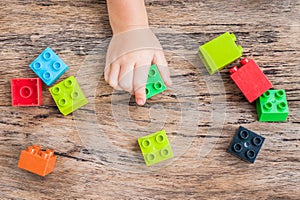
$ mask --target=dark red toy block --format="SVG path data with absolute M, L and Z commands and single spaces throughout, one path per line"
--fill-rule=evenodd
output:
M 41 79 L 37 78 L 15 78 L 11 80 L 11 88 L 12 106 L 38 106 L 42 105 L 42 84 Z
M 229 71 L 231 75 L 230 75 L 232 79 L 239 88 L 250 103 L 251 103 L 255 100 L 265 92 L 272 87 L 271 83 L 264 74 L 256 63 L 252 60 L 246 58 L 240 61 L 241 67 L 239 68 L 236 66 L 230 69 Z

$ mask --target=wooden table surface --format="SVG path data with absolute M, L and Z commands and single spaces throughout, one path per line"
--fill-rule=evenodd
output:
M 0 56 L 0 153 L 0 199 L 201 199 L 300 199 L 300 135 L 299 65 L 300 61 L 300 0 L 276 1 L 253 0 L 249 1 L 202 1 L 185 0 L 181 1 L 151 0 L 146 1 L 151 26 L 163 45 L 172 74 L 173 86 L 163 93 L 149 100 L 145 106 L 139 108 L 126 93 L 114 92 L 105 82 L 102 74 L 105 61 L 105 54 L 111 35 L 105 1 L 91 0 L 64 0 L 38 1 L 2 0 L 0 4 Z M 239 44 L 244 48 L 244 57 L 252 58 L 258 63 L 273 85 L 274 89 L 286 89 L 290 112 L 286 123 L 258 123 L 255 104 L 249 104 L 228 76 L 228 68 L 210 77 L 197 57 L 198 46 L 227 31 L 235 33 Z M 89 101 L 88 105 L 66 117 L 59 113 L 48 91 L 48 87 L 43 86 L 43 107 L 11 107 L 10 80 L 16 77 L 36 77 L 28 66 L 48 45 L 71 67 L 59 80 L 75 75 Z M 175 155 L 173 159 L 151 167 L 146 167 L 137 143 L 137 138 L 162 129 L 166 130 Z M 45 148 L 54 149 L 57 156 L 57 162 L 53 173 L 45 177 L 40 177 L 17 168 L 20 151 L 33 144 L 38 144 Z M 227 153 L 227 149 L 238 126 L 243 126 L 265 137 L 265 142 L 254 164 L 249 164 Z

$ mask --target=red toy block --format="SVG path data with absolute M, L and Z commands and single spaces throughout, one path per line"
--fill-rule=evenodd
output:
M 22 150 L 19 161 L 18 166 L 20 168 L 31 172 L 37 174 L 41 176 L 45 176 L 53 171 L 56 161 L 56 156 L 54 155 L 54 151 L 52 150 L 47 149 L 46 151 L 42 151 L 40 147 L 40 146 L 35 145 L 27 147 L 27 150 Z
M 37 78 L 15 78 L 11 80 L 11 90 L 12 102 L 12 106 L 38 106 L 42 105 L 42 84 L 41 79 Z
M 250 103 L 251 103 L 255 100 L 265 92 L 272 87 L 271 83 L 264 74 L 256 63 L 252 60 L 246 58 L 240 61 L 241 67 L 239 68 L 236 66 L 230 69 L 229 71 L 231 75 L 230 76 L 231 78 L 239 88 Z

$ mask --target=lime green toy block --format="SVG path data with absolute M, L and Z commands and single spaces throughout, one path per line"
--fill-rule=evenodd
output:
M 154 164 L 168 159 L 173 157 L 173 153 L 166 134 L 165 130 L 162 130 L 144 137 L 138 139 L 138 142 L 145 161 L 146 165 L 149 166 Z
M 165 85 L 163 80 L 158 70 L 156 65 L 155 64 L 151 66 L 148 74 L 148 78 L 146 86 L 146 97 L 147 99 L 152 97 L 153 96 L 158 94 L 166 90 L 167 88 Z
M 264 122 L 271 122 L 286 121 L 289 112 L 288 107 L 287 99 L 286 98 L 286 94 L 284 90 L 269 90 L 264 93 L 264 94 L 260 96 L 256 102 L 256 107 L 258 115 L 258 120 Z
M 234 34 L 229 34 L 231 33 L 227 32 L 199 47 L 199 51 L 198 52 L 201 59 L 209 73 L 211 75 L 218 71 L 222 69 L 242 56 L 243 50 L 241 46 L 237 46 L 235 42 L 236 38 Z
M 56 104 L 60 111 L 63 115 L 67 115 L 71 113 L 81 107 L 87 104 L 88 102 L 76 80 L 73 76 L 70 76 L 70 77 L 64 80 L 50 88 L 49 90 Z

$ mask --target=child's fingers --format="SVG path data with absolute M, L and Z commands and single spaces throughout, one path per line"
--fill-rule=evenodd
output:
M 106 66 L 104 70 L 104 77 L 106 82 L 109 83 L 109 77 L 111 66 L 110 64 L 110 66 Z
M 172 84 L 171 77 L 170 79 L 170 74 L 168 66 L 168 64 L 163 53 L 164 52 L 158 52 L 154 54 L 156 55 L 155 56 L 152 62 L 156 64 L 161 75 L 164 81 L 167 86 L 171 86 Z
M 120 89 L 118 85 L 119 74 L 120 70 L 120 65 L 116 63 L 114 63 L 110 65 L 110 71 L 108 79 L 108 84 L 109 82 L 110 86 L 117 90 Z
M 123 65 L 121 64 L 119 76 L 119 86 L 124 90 L 130 92 L 128 93 L 132 93 L 133 89 L 133 80 L 134 68 L 134 64 L 125 64 Z
M 147 64 L 136 64 L 134 71 L 134 88 L 136 103 L 139 105 L 144 105 L 146 101 L 146 96 L 145 89 L 148 77 L 148 73 L 150 68 L 151 63 L 150 62 Z

